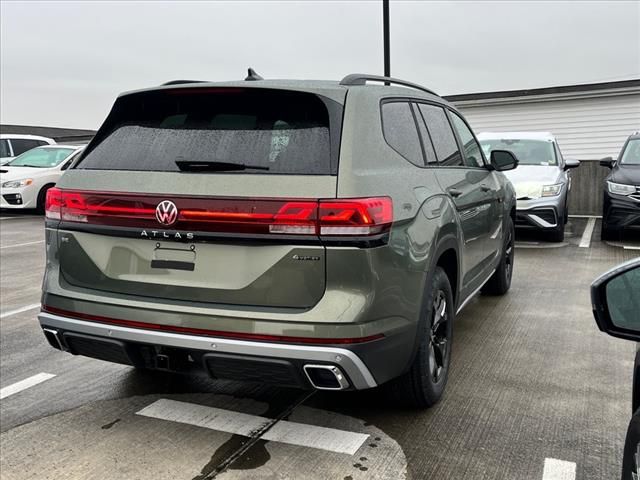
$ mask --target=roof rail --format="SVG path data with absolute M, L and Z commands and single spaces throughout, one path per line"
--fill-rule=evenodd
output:
M 195 80 L 173 80 L 165 83 L 161 84 L 161 86 L 166 86 L 183 84 L 196 83 L 206 83 L 205 81 Z
M 385 84 L 393 84 L 400 85 L 412 88 L 434 95 L 439 96 L 435 92 L 420 85 L 414 83 L 391 77 L 365 74 L 349 74 L 340 81 L 340 85 L 350 86 L 365 85 L 367 81 L 385 82 Z

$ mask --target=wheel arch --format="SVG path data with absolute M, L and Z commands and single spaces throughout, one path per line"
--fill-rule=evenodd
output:
M 47 190 L 55 186 L 57 184 L 54 182 L 49 182 L 45 184 L 44 184 L 39 190 L 36 197 L 36 208 L 40 210 L 44 210 L 46 197 L 43 195 L 45 195 Z
M 449 279 L 451 286 L 454 299 L 454 313 L 457 309 L 461 282 L 460 234 L 457 233 L 457 224 L 448 224 L 449 228 L 444 228 L 440 230 L 437 240 L 434 243 L 433 249 L 425 276 L 425 292 L 429 285 L 431 285 L 436 267 L 442 268 Z M 421 302 L 420 313 L 418 320 L 412 353 L 406 366 L 403 373 L 409 370 L 415 359 L 420 345 L 420 332 L 424 331 L 426 319 L 426 309 L 430 307 L 424 300 L 424 294 Z

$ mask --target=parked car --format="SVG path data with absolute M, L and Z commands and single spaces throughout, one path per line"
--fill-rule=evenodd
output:
M 44 211 L 46 192 L 57 183 L 60 177 L 73 161 L 77 154 L 82 150 L 83 146 L 58 145 L 38 147 L 27 151 L 0 168 L 0 208 L 7 209 L 38 209 Z
M 517 200 L 516 227 L 531 228 L 545 231 L 551 241 L 560 242 L 564 240 L 565 228 L 568 218 L 568 199 L 571 188 L 571 178 L 568 170 L 579 166 L 579 160 L 565 159 L 554 136 L 546 132 L 484 132 L 477 135 L 486 156 L 494 149 L 508 150 L 514 153 L 520 162 L 517 169 L 506 173 L 507 178 L 514 184 Z
M 48 145 L 52 145 L 56 143 L 53 139 L 45 137 L 32 135 L 12 134 L 0 134 L 0 165 L 4 165 L 14 158 L 31 149 L 41 146 Z
M 428 407 L 440 399 L 448 376 L 454 318 L 477 291 L 500 295 L 509 290 L 513 268 L 515 199 L 513 188 L 501 172 L 518 164 L 511 152 L 493 151 L 488 162 L 466 121 L 454 107 L 428 89 L 402 80 L 353 74 L 339 82 L 248 79 L 229 83 L 175 83 L 121 95 L 92 142 L 47 196 L 48 257 L 39 321 L 51 346 L 71 353 L 147 368 L 186 372 L 203 370 L 213 377 L 327 390 L 366 389 L 385 384 L 408 404 Z
M 601 330 L 615 337 L 636 341 L 640 341 L 640 257 L 611 270 L 594 281 L 591 287 L 591 294 L 594 315 L 598 326 Z M 632 410 L 633 414 L 628 428 L 624 450 L 622 480 L 637 480 L 639 472 L 640 448 L 640 343 L 638 345 L 633 373 L 633 389 Z
M 603 215 L 601 234 L 603 240 L 610 240 L 619 239 L 624 228 L 640 228 L 640 132 L 634 132 L 626 141 L 616 162 L 610 157 L 601 160 L 600 164 L 612 170 L 607 177 L 604 190 Z

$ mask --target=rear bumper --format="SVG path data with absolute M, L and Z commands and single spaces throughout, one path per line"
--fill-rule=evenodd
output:
M 304 369 L 305 365 L 336 367 L 344 374 L 348 383 L 336 389 L 354 389 L 358 390 L 376 387 L 378 383 L 359 355 L 347 348 L 324 346 L 298 345 L 240 340 L 163 332 L 98 323 L 41 312 L 38 319 L 52 346 L 72 353 L 140 367 L 180 371 L 203 370 L 214 377 L 234 380 L 259 381 L 303 388 L 313 388 Z M 388 340 L 382 339 L 357 346 L 360 350 L 365 349 L 385 350 L 380 344 Z M 56 340 L 51 340 L 54 333 Z

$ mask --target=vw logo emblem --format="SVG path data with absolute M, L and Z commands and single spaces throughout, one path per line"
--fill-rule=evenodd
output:
M 155 211 L 155 215 L 158 222 L 163 225 L 169 226 L 175 223 L 177 219 L 178 215 L 178 210 L 176 206 L 173 202 L 168 200 L 165 200 L 158 204 Z

